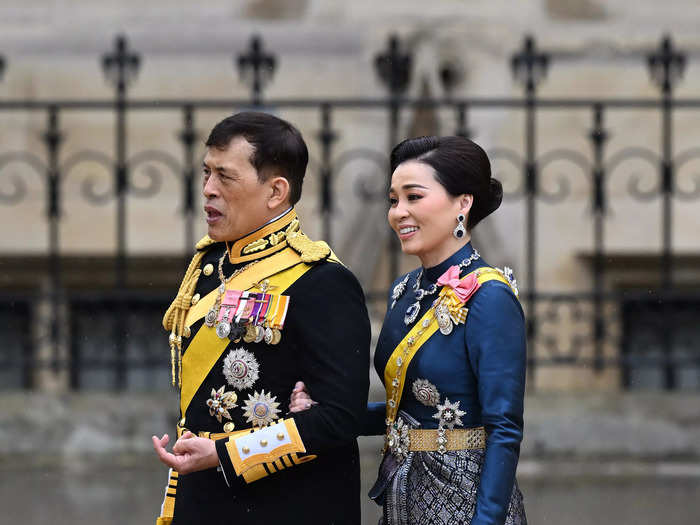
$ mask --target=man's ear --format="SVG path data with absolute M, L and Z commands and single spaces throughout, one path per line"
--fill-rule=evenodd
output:
M 269 209 L 274 209 L 286 204 L 289 204 L 290 189 L 289 182 L 285 177 L 279 176 L 272 176 L 267 182 L 270 191 L 267 205 Z

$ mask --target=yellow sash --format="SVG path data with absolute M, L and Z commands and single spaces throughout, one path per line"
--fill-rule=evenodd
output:
M 422 346 L 438 329 L 438 323 L 431 308 L 420 318 L 392 352 L 386 365 L 384 373 L 384 382 L 386 390 L 386 411 L 387 419 L 393 422 L 396 417 L 402 396 L 408 365 Z M 482 267 L 464 276 L 462 280 L 475 272 L 479 284 L 492 280 L 496 280 L 504 283 L 512 289 L 508 281 L 499 270 L 488 267 Z M 395 391 L 398 391 L 394 406 L 389 405 Z M 399 371 L 399 383 L 395 388 L 392 383 Z M 425 319 L 430 319 L 430 324 L 426 327 L 422 327 Z M 404 354 L 404 350 L 408 346 L 408 351 Z
M 214 328 L 203 324 L 189 345 L 182 359 L 182 385 L 180 397 L 181 416 L 184 416 L 193 397 L 230 342 L 227 338 L 222 339 L 217 336 Z M 269 281 L 271 293 L 281 294 L 313 266 L 302 263 L 299 254 L 290 249 L 286 249 L 263 260 L 232 279 L 227 284 L 226 289 L 247 290 L 254 289 L 261 280 L 265 279 Z M 216 289 L 191 308 L 186 320 L 186 325 L 189 326 L 203 317 L 215 301 L 218 292 Z M 207 306 L 203 309 L 198 307 L 203 303 Z M 196 307 L 198 312 L 192 313 Z

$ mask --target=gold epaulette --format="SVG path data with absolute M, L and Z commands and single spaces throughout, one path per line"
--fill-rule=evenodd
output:
M 312 263 L 327 259 L 331 254 L 331 250 L 328 244 L 323 241 L 313 241 L 301 232 L 294 232 L 287 235 L 287 241 L 289 246 L 295 251 L 300 254 L 302 262 L 307 263 Z

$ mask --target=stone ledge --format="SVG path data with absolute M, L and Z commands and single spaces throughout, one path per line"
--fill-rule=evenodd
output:
M 642 393 L 634 394 L 540 393 L 526 398 L 526 430 L 521 455 L 524 464 L 544 464 L 550 460 L 559 462 L 619 464 L 657 462 L 663 465 L 694 464 L 700 461 L 700 396 L 693 394 Z M 150 394 L 124 394 L 88 393 L 57 395 L 37 393 L 6 393 L 2 395 L 3 410 L 0 414 L 0 468 L 10 468 L 14 464 L 61 465 L 82 465 L 106 460 L 114 464 L 132 465 L 152 455 L 150 436 L 154 434 L 172 433 L 177 416 L 177 396 L 175 392 L 161 392 Z M 365 454 L 381 448 L 381 437 L 360 439 L 360 446 Z

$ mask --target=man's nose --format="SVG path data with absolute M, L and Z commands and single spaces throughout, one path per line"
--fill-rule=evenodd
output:
M 215 176 L 210 175 L 206 180 L 203 186 L 203 196 L 208 199 L 218 196 L 218 188 L 215 180 Z

